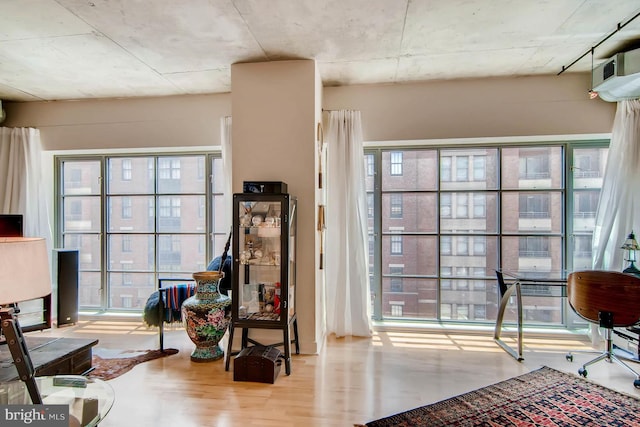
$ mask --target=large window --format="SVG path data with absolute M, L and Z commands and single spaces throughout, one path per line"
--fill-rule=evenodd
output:
M 78 249 L 80 253 L 80 306 L 85 308 L 141 310 L 160 277 L 189 278 L 193 272 L 204 270 L 212 257 L 222 250 L 228 233 L 222 199 L 223 178 L 221 157 L 210 154 L 172 155 L 55 157 L 58 178 L 56 246 L 71 249 Z
M 607 152 L 607 141 L 595 143 L 560 143 L 541 145 L 510 145 L 450 147 L 419 147 L 366 150 L 366 164 L 376 169 L 366 180 L 371 215 L 369 219 L 370 271 L 373 311 L 377 319 L 402 317 L 406 319 L 493 322 L 499 300 L 495 277 L 495 269 L 543 271 L 585 267 L 590 261 L 594 219 Z M 567 321 L 564 299 L 525 295 L 524 302 L 529 318 L 542 324 L 558 325 Z M 402 175 L 395 168 L 401 158 Z M 536 308 L 544 307 L 544 313 L 536 314 Z

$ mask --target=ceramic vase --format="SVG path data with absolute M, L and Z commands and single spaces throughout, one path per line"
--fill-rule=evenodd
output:
M 231 299 L 219 292 L 219 284 L 225 274 L 216 271 L 194 272 L 193 277 L 197 285 L 196 294 L 184 301 L 181 308 L 184 325 L 189 337 L 196 346 L 190 357 L 193 362 L 207 362 L 220 359 L 224 356 L 224 352 L 220 345 L 220 341 L 227 329 L 230 322 L 231 304 Z

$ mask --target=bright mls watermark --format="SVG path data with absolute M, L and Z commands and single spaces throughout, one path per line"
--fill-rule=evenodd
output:
M 23 426 L 46 427 L 68 427 L 69 423 L 69 405 L 0 405 L 0 426 L 6 427 Z

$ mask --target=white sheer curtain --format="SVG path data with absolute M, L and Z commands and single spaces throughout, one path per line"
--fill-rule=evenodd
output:
M 14 128 L 0 127 L 0 175 L 2 179 L 0 183 L 0 213 L 7 214 L 22 214 L 24 218 L 24 235 L 31 237 L 45 237 L 50 248 L 52 237 L 46 200 L 45 184 L 43 180 L 41 162 L 42 149 L 39 130 L 32 128 Z
M 233 195 L 232 190 L 232 119 L 229 115 L 221 118 L 220 124 L 221 130 L 221 143 L 222 165 L 224 180 L 224 202 L 223 204 L 227 220 L 225 225 L 227 230 L 231 230 L 232 220 L 232 199 Z
M 621 270 L 626 267 L 623 263 L 624 251 L 620 248 L 629 232 L 633 231 L 640 235 L 640 100 L 627 100 L 618 102 L 609 151 L 596 217 L 593 238 L 593 248 L 592 263 L 594 269 L 600 269 Z
M 340 111 L 329 112 L 327 137 L 327 171 L 326 242 L 325 246 L 326 258 L 326 317 L 327 333 L 334 333 L 339 337 L 348 335 L 363 336 L 371 336 L 371 318 L 368 261 L 367 210 L 364 162 L 360 111 Z

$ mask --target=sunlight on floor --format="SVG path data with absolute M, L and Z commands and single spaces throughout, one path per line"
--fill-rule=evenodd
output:
M 405 332 L 375 331 L 372 340 L 372 345 L 378 347 L 386 347 L 424 349 L 459 350 L 474 352 L 502 352 L 503 350 L 494 342 L 492 333 L 474 335 L 442 332 Z M 554 336 L 542 337 L 538 336 L 529 338 L 525 336 L 524 341 L 525 351 L 552 351 L 565 352 L 569 349 L 590 349 L 591 345 L 585 336 L 583 340 L 574 337 L 568 338 L 558 338 Z M 517 346 L 516 337 L 505 336 L 502 340 L 511 346 Z

